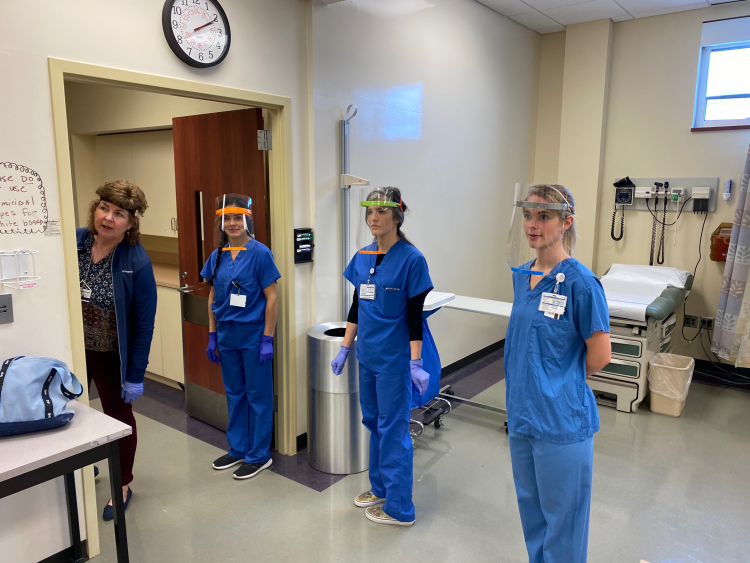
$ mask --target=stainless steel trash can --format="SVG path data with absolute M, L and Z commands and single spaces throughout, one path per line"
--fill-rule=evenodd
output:
M 341 349 L 346 322 L 333 322 L 316 325 L 307 331 L 308 359 L 308 461 L 311 466 L 320 471 L 333 474 L 350 474 L 362 472 L 368 468 L 369 454 L 369 432 L 363 425 L 359 398 L 358 367 L 355 349 L 350 354 L 342 374 L 337 376 L 332 373 L 331 363 Z

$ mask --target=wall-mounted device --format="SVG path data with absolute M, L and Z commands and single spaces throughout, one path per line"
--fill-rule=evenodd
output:
M 313 256 L 314 246 L 313 242 L 314 238 L 313 232 L 311 228 L 301 228 L 299 229 L 294 229 L 294 260 L 295 264 L 300 263 L 306 263 L 313 262 Z
M 709 199 L 711 198 L 711 187 L 693 187 L 691 195 L 694 201 L 693 208 L 694 213 L 706 213 L 708 210 Z
M 14 322 L 13 312 L 12 299 L 12 294 L 0 294 L 0 324 L 5 324 Z
M 22 290 L 35 288 L 40 277 L 35 274 L 35 267 L 34 256 L 38 252 L 35 250 L 22 249 L 15 251 L 0 251 L 0 283 L 5 286 L 14 289 Z
M 635 193 L 635 187 L 619 187 L 615 189 L 615 205 L 632 205 Z
M 632 206 L 636 187 L 632 182 L 628 176 L 618 180 L 613 184 L 615 188 L 614 209 L 612 220 L 611 237 L 614 241 L 620 241 L 624 235 L 624 226 L 625 206 Z M 617 209 L 617 205 L 623 205 L 619 236 L 615 232 Z
M 724 187 L 723 198 L 726 202 L 727 201 L 731 198 L 732 180 L 728 178 L 725 182 Z
M 635 199 L 650 199 L 653 195 L 653 187 L 635 187 Z

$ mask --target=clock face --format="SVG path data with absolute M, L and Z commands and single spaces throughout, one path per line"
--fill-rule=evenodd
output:
M 200 68 L 215 66 L 225 58 L 229 50 L 231 37 L 228 20 L 224 11 L 217 0 L 165 0 L 162 16 L 162 24 L 166 39 L 173 52 L 186 64 Z
M 615 204 L 626 205 L 632 205 L 633 201 L 634 188 L 630 187 L 626 187 L 624 188 L 616 188 L 615 200 Z

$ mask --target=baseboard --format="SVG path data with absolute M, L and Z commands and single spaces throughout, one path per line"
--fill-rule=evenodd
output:
M 173 388 L 178 389 L 184 390 L 179 383 L 173 380 L 151 372 L 146 371 L 145 376 L 147 378 L 162 384 Z
M 715 386 L 722 386 L 734 389 L 750 391 L 750 369 L 746 368 L 736 368 L 731 364 L 723 363 L 719 364 L 722 369 L 732 372 L 731 374 L 721 370 L 709 361 L 705 360 L 696 359 L 693 377 L 693 381 Z
M 302 434 L 298 436 L 297 437 L 297 452 L 299 452 L 307 448 L 308 437 L 306 432 Z
M 72 546 L 63 550 L 40 561 L 39 563 L 70 563 L 73 561 L 73 557 Z M 87 540 L 82 540 L 82 551 L 84 554 L 88 553 L 87 548 Z M 81 561 L 88 561 L 89 559 L 85 554 Z
M 492 344 L 449 365 L 442 367 L 441 372 L 441 379 L 453 374 L 476 362 L 481 360 L 490 355 L 504 348 L 505 339 Z

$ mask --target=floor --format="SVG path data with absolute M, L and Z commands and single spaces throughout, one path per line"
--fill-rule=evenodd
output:
M 225 452 L 224 434 L 183 415 L 179 393 L 149 381 L 145 396 L 135 402 L 139 434 L 132 502 L 126 514 L 131 560 L 152 563 L 222 561 L 281 561 L 330 562 L 409 561 L 494 563 L 527 561 L 516 503 L 502 416 L 468 406 L 458 408 L 445 418 L 445 427 L 437 430 L 430 426 L 415 442 L 414 488 L 417 522 L 413 528 L 378 526 L 366 520 L 362 510 L 353 506 L 352 498 L 369 487 L 366 473 L 336 478 L 315 472 L 306 464 L 304 451 L 293 457 L 274 457 L 274 468 L 247 482 L 233 481 L 230 471 L 219 472 L 211 469 L 211 461 Z M 601 429 L 595 440 L 594 488 L 589 547 L 590 562 L 711 563 L 747 563 L 750 544 L 747 523 L 750 518 L 750 393 L 697 384 L 692 386 L 683 416 L 677 419 L 651 413 L 646 404 L 635 415 L 600 406 Z M 504 407 L 501 352 L 449 377 L 457 395 Z M 101 562 L 115 562 L 112 524 L 100 521 Z M 109 497 L 109 481 L 105 466 L 95 484 L 101 508 Z

